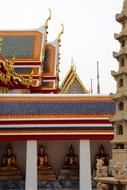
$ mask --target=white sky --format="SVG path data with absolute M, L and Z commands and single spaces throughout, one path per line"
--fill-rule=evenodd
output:
M 53 41 L 57 36 L 61 28 L 60 22 L 64 24 L 65 30 L 61 43 L 61 63 L 60 67 L 61 73 L 61 79 L 63 79 L 68 71 L 71 65 L 71 58 L 73 57 L 77 67 L 77 72 L 87 89 L 91 88 L 90 87 L 90 79 L 93 78 L 93 85 L 94 93 L 96 93 L 96 62 L 99 61 L 100 65 L 100 75 L 101 93 L 106 93 L 115 92 L 115 82 L 113 78 L 110 74 L 111 70 L 117 70 L 118 64 L 116 60 L 112 56 L 112 51 L 119 51 L 119 44 L 114 38 L 114 33 L 119 33 L 121 29 L 120 24 L 115 21 L 115 14 L 121 12 L 122 8 L 122 0 L 10 0 L 0 0 L 0 30 L 7 29 L 25 29 L 38 28 L 43 25 L 48 15 L 48 8 L 52 9 L 52 18 L 49 24 L 49 29 L 48 40 Z

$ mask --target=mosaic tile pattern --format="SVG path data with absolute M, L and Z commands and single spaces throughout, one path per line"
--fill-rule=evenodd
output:
M 44 59 L 44 63 L 43 70 L 44 72 L 48 72 L 49 70 L 49 63 L 48 65 L 49 59 L 48 61 L 49 57 L 49 51 L 47 49 L 45 52 Z
M 14 55 L 18 58 L 32 58 L 33 54 L 34 40 L 34 36 L 4 36 L 6 37 L 2 37 L 2 44 L 1 46 L 3 55 L 7 58 L 12 57 L 12 55 Z
M 50 114 L 110 114 L 114 113 L 115 109 L 115 103 L 113 102 L 72 102 L 68 101 L 64 102 L 38 102 L 40 101 L 34 102 L 20 102 L 14 101 L 12 102 L 0 102 L 0 115 L 30 115 L 35 114 L 33 115 Z
M 16 67 L 15 69 L 14 67 L 14 72 L 17 73 L 31 73 L 32 68 L 28 67 Z

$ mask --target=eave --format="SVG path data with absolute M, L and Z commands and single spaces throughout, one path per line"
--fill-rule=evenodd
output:
M 56 140 L 69 139 L 73 140 L 88 139 L 113 139 L 113 130 L 112 125 L 109 119 L 112 115 L 114 111 L 114 104 L 111 98 L 107 96 L 85 96 L 77 95 L 79 96 L 71 95 L 67 96 L 63 95 L 37 95 L 0 95 L 0 104 L 5 106 L 5 109 L 0 111 L 0 140 L 10 139 L 11 140 L 22 140 L 35 139 L 48 140 L 52 139 Z M 101 105 L 97 108 L 101 111 L 93 111 L 93 109 L 97 109 L 96 107 L 96 103 Z M 84 110 L 84 106 L 89 106 L 90 110 L 86 107 Z

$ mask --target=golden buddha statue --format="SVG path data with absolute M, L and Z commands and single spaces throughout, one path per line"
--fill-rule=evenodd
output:
M 79 166 L 78 160 L 78 156 L 74 153 L 74 149 L 72 145 L 71 145 L 69 149 L 69 153 L 65 156 L 65 162 L 64 167 L 67 168 L 73 168 L 71 167 L 76 168 Z
M 50 167 L 51 168 L 48 163 L 48 157 L 44 150 L 44 147 L 42 146 L 40 146 L 39 151 L 39 153 L 37 157 L 37 163 L 38 167 L 42 167 L 47 168 L 48 167 L 49 168 Z
M 60 176 L 57 178 L 62 179 L 68 179 L 79 180 L 79 167 L 78 156 L 74 153 L 74 149 L 72 145 L 71 145 L 69 149 L 69 153 L 66 155 L 65 156 L 65 162 L 61 170 L 60 171 Z
M 12 151 L 12 148 L 11 147 L 7 147 L 7 153 L 3 156 L 2 165 L 4 167 L 16 167 L 16 158 Z
M 48 160 L 48 155 L 46 154 L 43 146 L 40 146 L 39 148 L 39 152 L 37 157 L 38 173 L 38 180 L 42 181 L 44 180 L 48 180 L 46 181 L 51 180 L 55 180 L 56 178 L 53 171 L 52 167 L 49 165 Z
M 0 168 L 0 181 L 13 180 L 21 180 L 22 178 L 21 173 L 20 175 L 20 171 L 16 165 L 16 157 L 13 153 L 13 150 L 10 144 L 7 148 L 7 150 L 5 154 L 3 156 L 2 162 L 2 166 Z

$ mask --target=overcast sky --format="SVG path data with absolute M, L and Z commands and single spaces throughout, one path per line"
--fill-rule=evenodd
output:
M 25 29 L 38 28 L 43 25 L 48 15 L 48 8 L 52 9 L 52 18 L 49 24 L 48 33 L 48 41 L 53 41 L 57 36 L 61 28 L 60 23 L 64 23 L 65 30 L 61 43 L 61 63 L 60 68 L 61 72 L 60 74 L 61 80 L 63 80 L 71 65 L 71 58 L 73 57 L 75 63 L 77 68 L 77 72 L 87 89 L 91 88 L 90 87 L 90 79 L 93 78 L 93 90 L 96 94 L 96 62 L 99 61 L 100 65 L 100 78 L 101 92 L 102 94 L 106 93 L 115 92 L 115 82 L 113 78 L 110 74 L 111 70 L 118 70 L 118 64 L 116 60 L 112 57 L 112 51 L 119 51 L 119 44 L 114 38 L 114 33 L 119 33 L 121 29 L 120 24 L 115 21 L 115 14 L 121 12 L 123 3 L 122 0 L 10 0 L 0 0 L 0 30 L 7 29 Z

